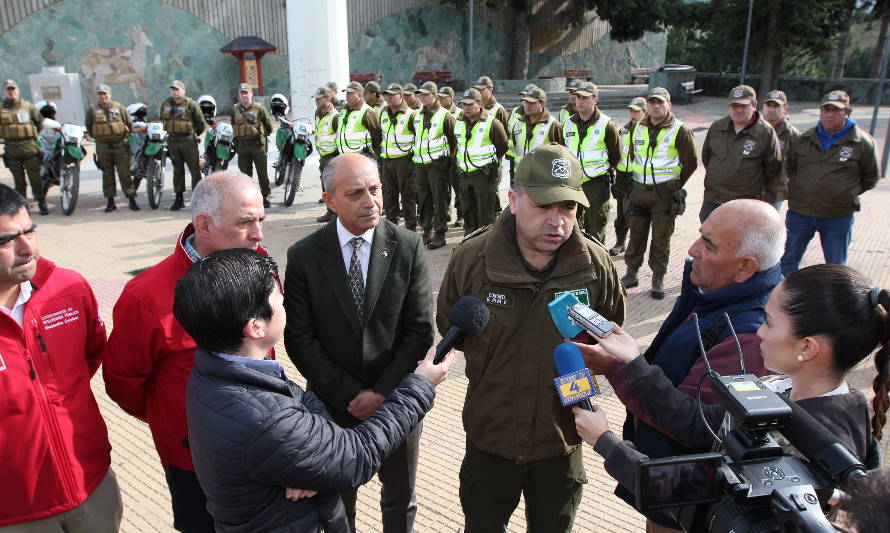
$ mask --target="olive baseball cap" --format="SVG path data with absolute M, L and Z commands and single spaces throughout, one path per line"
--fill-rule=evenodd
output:
M 583 81 L 578 84 L 575 91 L 575 95 L 586 97 L 598 97 L 598 87 L 591 82 Z
M 329 91 L 338 92 L 338 87 L 337 83 L 333 81 L 329 81 L 325 86 Z
M 537 87 L 532 87 L 522 99 L 522 101 L 529 102 L 546 102 L 547 98 L 547 95 L 545 91 Z
M 646 99 L 648 103 L 648 101 L 654 98 L 662 101 L 663 102 L 670 102 L 671 98 L 670 94 L 668 90 L 662 87 L 655 87 L 650 90 Z
M 171 88 L 175 88 L 183 90 L 185 90 L 185 88 L 184 83 L 180 80 L 174 80 L 170 83 L 169 87 Z
M 412 83 L 408 83 L 403 86 L 403 93 L 416 93 L 418 89 L 416 85 Z
M 381 88 L 378 82 L 374 81 L 369 81 L 364 87 L 364 93 L 381 93 Z
M 403 94 L 403 88 L 401 84 L 395 83 L 391 83 L 387 85 L 385 91 L 384 89 L 384 94 L 388 94 L 392 95 L 397 94 Z
M 253 91 L 252 87 L 247 83 L 240 83 L 238 87 L 239 92 L 248 92 L 252 93 Z
M 471 88 L 463 92 L 463 96 L 460 101 L 461 104 L 470 104 L 478 102 L 481 102 L 482 98 L 480 93 L 476 88 Z
M 313 98 L 320 98 L 329 97 L 331 96 L 328 87 L 324 86 L 320 87 L 319 86 L 313 96 Z
M 493 87 L 493 82 L 491 78 L 487 76 L 482 76 L 477 79 L 476 83 L 472 88 L 479 89 L 487 88 L 492 89 Z
M 782 91 L 777 90 L 773 90 L 768 93 L 768 97 L 765 102 L 773 102 L 784 106 L 788 103 L 786 94 Z
M 577 87 L 580 82 L 578 79 L 571 79 L 567 84 L 565 90 L 569 93 L 574 93 L 577 88 Z
M 523 157 L 515 172 L 515 183 L 522 186 L 531 199 L 538 204 L 547 205 L 567 201 L 574 201 L 585 207 L 590 205 L 582 189 L 583 174 L 580 162 L 566 147 L 553 143 L 539 146 Z
M 530 90 L 537 87 L 534 83 L 529 83 L 519 92 L 519 96 L 523 97 L 527 95 Z
M 417 91 L 420 94 L 434 94 L 438 92 L 438 88 L 436 84 L 432 81 L 428 81 L 423 83 Z
M 730 92 L 730 105 L 734 104 L 749 105 L 757 100 L 755 89 L 747 85 L 741 85 L 733 88 Z
M 102 93 L 111 94 L 111 90 L 109 86 L 106 84 L 98 84 L 96 88 L 96 93 Z
M 455 93 L 453 88 L 446 86 L 442 86 L 444 87 L 439 88 L 438 95 L 440 97 L 451 97 L 453 98 Z
M 628 105 L 627 108 L 636 111 L 640 111 L 647 112 L 647 102 L 645 98 L 641 97 L 634 97 Z
M 823 106 L 830 105 L 840 109 L 845 109 L 850 107 L 850 99 L 847 92 L 840 90 L 836 90 L 830 92 L 823 97 L 820 107 Z
M 6 79 L 4 82 L 4 87 L 5 89 L 12 88 L 18 88 L 18 86 L 15 80 L 11 79 Z
M 348 84 L 344 90 L 347 93 L 364 93 L 364 87 L 358 82 L 353 81 Z

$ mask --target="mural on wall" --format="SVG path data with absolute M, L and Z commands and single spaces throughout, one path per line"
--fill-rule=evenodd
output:
M 148 104 L 150 100 L 147 92 L 144 74 L 146 66 L 147 49 L 155 44 L 149 39 L 145 26 L 129 26 L 125 32 L 133 41 L 133 46 L 129 48 L 109 48 L 97 46 L 91 46 L 81 58 L 82 82 L 91 104 L 94 100 L 93 88 L 102 83 L 109 85 L 114 92 L 115 85 L 128 84 L 132 95 L 141 94 L 142 102 Z
M 442 44 L 441 42 L 431 45 L 417 47 L 414 52 L 417 58 L 416 65 L 416 71 L 420 72 L 431 71 L 447 71 L 447 65 L 448 61 L 455 49 L 455 44 L 460 40 L 460 35 L 453 29 L 445 40 L 447 44 Z M 457 48 L 459 52 L 463 53 L 462 49 Z

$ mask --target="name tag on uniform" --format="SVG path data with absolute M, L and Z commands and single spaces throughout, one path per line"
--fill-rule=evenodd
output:
M 595 396 L 599 393 L 598 385 L 588 369 L 584 368 L 576 372 L 555 378 L 554 381 L 563 406 L 567 406 L 588 398 Z
M 514 297 L 510 294 L 491 291 L 485 292 L 485 302 L 491 304 L 507 308 L 512 308 L 514 304 Z
M 569 132 L 568 131 L 565 135 L 565 137 L 571 137 L 576 135 L 577 134 L 573 131 Z

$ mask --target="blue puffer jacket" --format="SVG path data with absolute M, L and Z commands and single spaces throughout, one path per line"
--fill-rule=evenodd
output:
M 331 421 L 320 400 L 291 381 L 262 373 L 235 362 L 228 361 L 198 349 L 187 389 L 187 412 L 190 446 L 198 478 L 207 496 L 208 506 L 218 532 L 289 532 L 314 533 L 324 528 L 327 533 L 348 533 L 348 527 L 339 491 L 368 482 L 386 457 L 398 447 L 431 406 L 435 392 L 432 382 L 417 374 L 408 374 L 371 417 L 353 429 L 341 428 Z M 285 487 L 319 491 L 316 496 L 293 502 L 284 498 Z

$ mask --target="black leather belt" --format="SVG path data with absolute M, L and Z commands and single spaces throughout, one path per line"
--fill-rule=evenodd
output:
M 96 142 L 99 147 L 111 149 L 120 147 L 125 146 L 126 142 L 122 140 L 120 141 L 108 142 L 97 140 Z
M 263 143 L 264 142 L 260 139 L 244 139 L 238 138 L 237 141 L 242 144 L 249 144 L 258 145 Z

